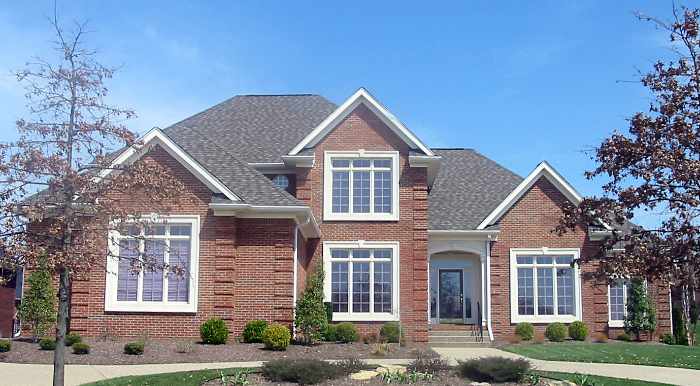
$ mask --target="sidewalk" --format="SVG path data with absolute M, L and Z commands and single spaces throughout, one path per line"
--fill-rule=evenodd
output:
M 587 374 L 618 378 L 642 380 L 676 385 L 693 386 L 700 386 L 700 370 L 650 366 L 618 364 L 547 361 L 526 358 L 537 370 Z M 499 356 L 511 358 L 525 358 L 518 355 L 493 348 L 432 348 L 444 358 L 448 359 L 454 364 L 458 360 L 462 360 L 492 356 Z

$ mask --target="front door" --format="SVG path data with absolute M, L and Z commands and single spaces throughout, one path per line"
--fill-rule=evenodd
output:
M 464 319 L 464 311 L 463 306 L 464 302 L 463 291 L 463 270 L 439 270 L 439 318 L 441 323 L 463 323 Z

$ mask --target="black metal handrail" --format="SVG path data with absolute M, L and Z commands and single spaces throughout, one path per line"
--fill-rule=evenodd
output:
M 475 336 L 477 341 L 479 342 L 483 342 L 483 326 L 482 313 L 481 309 L 480 302 L 477 302 L 477 317 L 476 324 L 472 325 L 472 335 Z

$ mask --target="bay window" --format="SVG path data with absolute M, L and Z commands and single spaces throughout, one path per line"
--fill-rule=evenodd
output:
M 196 312 L 199 235 L 199 218 L 195 216 L 168 216 L 144 224 L 144 226 L 128 225 L 123 233 L 111 231 L 108 238 L 109 250 L 107 265 L 105 304 L 105 311 L 162 312 Z
M 363 242 L 324 242 L 324 269 L 328 278 L 325 282 L 325 299 L 331 303 L 334 321 L 377 321 L 398 320 L 398 243 L 388 242 Z
M 539 249 L 511 249 L 511 319 L 512 323 L 527 322 L 539 323 L 562 322 L 570 322 L 581 318 L 580 284 L 578 268 L 572 266 L 572 262 L 578 258 L 579 249 L 558 249 L 543 248 Z
M 325 153 L 324 176 L 324 220 L 359 220 L 363 221 L 382 220 L 398 220 L 398 189 L 399 185 L 398 162 L 398 153 L 382 151 L 341 151 Z

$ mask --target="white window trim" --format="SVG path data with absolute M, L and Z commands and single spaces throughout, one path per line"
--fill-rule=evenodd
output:
M 105 297 L 105 312 L 147 312 L 170 313 L 197 313 L 198 287 L 199 243 L 200 223 L 200 217 L 187 215 L 160 216 L 155 222 L 166 222 L 170 224 L 191 224 L 191 254 L 190 259 L 189 298 L 188 302 L 167 302 L 167 293 L 163 293 L 163 301 L 159 302 L 129 301 L 118 301 L 117 296 L 119 253 L 118 239 L 120 235 L 118 231 L 114 230 L 110 231 L 108 237 L 108 247 L 110 252 L 107 258 Z M 164 289 L 167 284 L 167 275 L 164 279 Z M 139 289 L 143 276 L 139 275 Z M 137 295 L 140 299 L 140 289 Z
M 331 249 L 356 249 L 360 248 L 375 249 L 392 249 L 392 313 L 375 313 L 372 306 L 369 313 L 355 313 L 347 312 L 345 313 L 333 312 L 333 321 L 400 321 L 400 315 L 399 294 L 400 290 L 399 259 L 399 242 L 383 241 L 323 241 L 323 261 L 326 280 L 324 280 L 324 301 L 331 302 L 331 280 L 332 266 Z M 352 303 L 352 278 L 350 277 L 348 281 L 349 293 L 349 303 Z M 374 290 L 374 286 L 370 284 L 370 304 L 372 304 Z M 371 284 L 373 281 L 373 269 L 370 265 L 370 272 Z M 352 271 L 348 274 L 351 275 Z
M 624 327 L 624 318 L 627 313 L 626 306 L 627 308 L 627 296 L 629 281 L 626 279 L 620 279 L 623 284 L 623 320 L 612 320 L 611 303 L 610 293 L 611 287 L 608 283 L 608 323 L 609 327 L 620 328 Z
M 324 212 L 324 220 L 329 221 L 399 221 L 399 153 L 396 151 L 366 151 L 361 149 L 357 151 L 328 151 L 324 152 L 324 179 L 323 190 L 324 198 L 323 202 Z M 392 213 L 374 213 L 374 179 L 370 177 L 370 213 L 334 213 L 332 210 L 332 184 L 333 180 L 331 163 L 333 158 L 354 159 L 361 159 L 390 158 L 392 165 Z M 350 178 L 349 192 L 352 193 L 352 178 Z M 352 199 L 349 203 L 350 210 L 352 210 Z
M 575 261 L 580 257 L 580 248 L 551 248 L 543 247 L 541 248 L 514 248 L 510 249 L 510 293 L 511 315 L 511 323 L 529 322 L 532 323 L 551 323 L 555 322 L 568 323 L 582 319 L 581 279 L 578 265 L 574 265 L 574 283 L 575 311 L 575 315 L 519 315 L 517 293 L 518 289 L 517 276 L 517 262 L 516 257 L 519 255 L 540 256 L 557 255 L 572 255 Z M 537 310 L 537 297 L 535 294 L 534 299 L 534 306 Z M 553 295 L 556 301 L 556 281 Z M 535 288 L 537 284 L 535 275 L 533 285 Z

